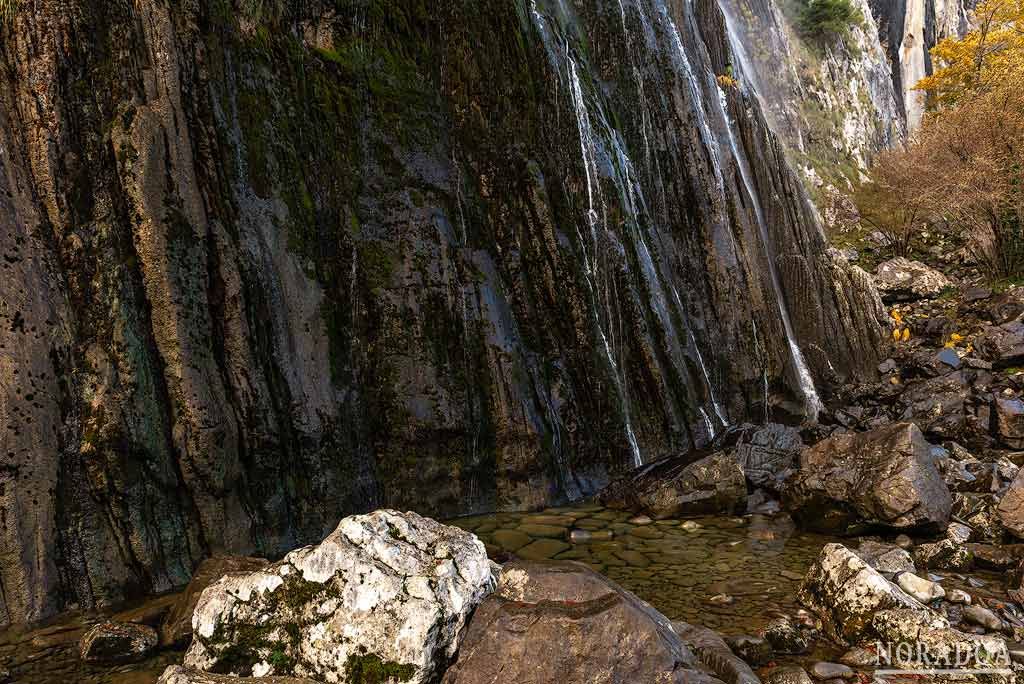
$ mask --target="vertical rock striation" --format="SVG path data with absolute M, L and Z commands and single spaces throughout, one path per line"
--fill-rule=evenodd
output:
M 288 2 L 23 0 L 13 20 L 0 28 L 0 256 L 0 536 L 0 624 L 37 619 L 73 605 L 88 606 L 185 583 L 197 563 L 212 552 L 272 556 L 324 536 L 345 514 L 382 506 L 411 507 L 436 515 L 535 505 L 588 493 L 633 464 L 702 446 L 727 423 L 760 418 L 787 398 L 806 406 L 836 382 L 873 373 L 881 309 L 862 272 L 830 254 L 806 196 L 750 92 L 714 83 L 733 57 L 718 5 L 660 0 L 450 2 L 439 6 L 371 0 Z

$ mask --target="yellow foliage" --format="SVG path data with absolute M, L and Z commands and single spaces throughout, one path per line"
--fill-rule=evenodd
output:
M 897 325 L 902 325 L 903 321 L 902 315 L 898 309 L 893 309 L 890 315 Z
M 901 333 L 900 328 L 895 328 L 897 329 L 894 329 L 892 334 L 893 340 L 897 342 L 900 341 Z
M 938 106 L 950 106 L 968 96 L 986 92 L 1008 80 L 1016 80 L 1024 67 L 1024 0 L 982 0 L 973 12 L 973 29 L 961 38 L 947 38 L 939 42 L 931 51 L 933 62 L 938 66 L 933 75 L 920 80 L 914 88 L 927 92 L 932 103 Z
M 721 88 L 734 88 L 738 86 L 738 81 L 730 75 L 726 74 L 721 74 L 716 77 L 716 81 Z
M 906 327 L 903 331 L 902 337 L 902 341 L 905 342 L 909 341 L 911 334 L 910 329 Z

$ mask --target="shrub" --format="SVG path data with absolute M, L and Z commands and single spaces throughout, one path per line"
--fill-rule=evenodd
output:
M 806 0 L 805 4 L 801 7 L 798 19 L 800 31 L 805 38 L 819 43 L 837 40 L 845 40 L 851 28 L 860 25 L 863 20 L 863 16 L 860 10 L 852 5 L 851 0 Z
M 0 24 L 5 24 L 12 20 L 18 9 L 18 0 L 0 0 Z

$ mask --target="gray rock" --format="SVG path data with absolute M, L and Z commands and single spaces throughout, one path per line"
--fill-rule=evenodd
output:
M 1004 624 L 1002 619 L 989 609 L 980 606 L 970 605 L 963 610 L 963 618 L 967 623 L 979 626 L 991 632 L 997 632 L 1003 629 Z
M 1012 449 L 1019 449 L 1024 448 L 1024 401 L 1019 399 L 997 398 L 995 404 L 998 437 L 1003 444 Z
M 728 452 L 718 452 L 692 463 L 677 459 L 665 459 L 640 468 L 613 482 L 600 493 L 599 498 L 605 505 L 644 513 L 655 519 L 672 518 L 687 515 L 717 513 L 729 514 L 742 512 L 746 507 L 747 487 L 743 471 L 733 454 Z
M 861 669 L 876 668 L 878 663 L 878 655 L 875 651 L 860 647 L 853 647 L 844 653 L 839 662 L 852 668 Z
M 799 591 L 799 599 L 821 618 L 826 635 L 840 642 L 856 642 L 870 634 L 871 621 L 875 613 L 881 610 L 895 608 L 925 611 L 925 606 L 889 581 L 848 549 L 840 544 L 827 544 L 809 571 Z
M 950 493 L 931 457 L 929 446 L 917 426 L 911 423 L 898 423 L 867 433 L 850 433 L 828 438 L 801 453 L 799 472 L 786 483 L 783 493 L 784 505 L 803 526 L 823 532 L 850 533 L 869 527 L 944 529 L 949 520 L 952 502 Z
M 970 605 L 972 602 L 972 596 L 963 590 L 955 589 L 950 589 L 946 595 L 946 600 L 953 604 L 966 605 Z
M 856 550 L 856 554 L 875 569 L 884 574 L 895 574 L 901 572 L 916 572 L 916 568 L 910 553 L 906 550 L 894 545 L 867 540 L 861 543 L 860 547 Z
M 781 654 L 797 655 L 807 653 L 813 644 L 813 640 L 809 634 L 797 624 L 788 618 L 780 617 L 770 622 L 765 628 L 762 636 L 771 646 L 774 652 Z
M 913 552 L 914 559 L 919 568 L 934 570 L 946 570 L 960 572 L 968 572 L 974 565 L 974 556 L 968 547 L 961 545 L 950 539 L 945 539 L 938 542 L 918 545 Z
M 630 593 L 581 564 L 569 562 L 516 562 L 504 565 L 497 589 L 477 607 L 458 652 L 457 659 L 444 675 L 443 684 L 480 684 L 498 682 L 558 682 L 562 684 L 589 684 L 593 682 L 664 682 L 668 684 L 708 683 L 716 681 L 696 670 L 697 661 L 665 617 Z
M 904 257 L 898 257 L 877 265 L 874 282 L 882 297 L 883 302 L 911 301 L 926 298 L 935 298 L 945 289 L 952 286 L 952 282 L 944 274 L 919 262 L 910 260 Z
M 896 580 L 898 586 L 909 595 L 924 604 L 928 604 L 945 596 L 945 591 L 942 586 L 935 582 L 920 577 L 910 572 L 904 572 L 899 575 Z
M 878 365 L 878 370 L 880 374 L 885 375 L 897 369 L 897 362 L 893 359 L 889 358 L 884 361 Z
M 760 679 L 743 659 L 734 653 L 720 635 L 709 629 L 680 622 L 673 622 L 673 628 L 683 641 L 697 657 L 702 665 L 728 684 L 761 684 Z
M 848 666 L 844 664 L 825 662 L 817 662 L 811 668 L 810 673 L 815 679 L 824 680 L 838 679 L 843 680 L 854 678 L 856 674 L 854 670 Z
M 193 617 L 194 640 L 183 661 L 186 668 L 252 676 L 298 674 L 324 680 L 348 669 L 389 667 L 414 684 L 430 681 L 454 655 L 468 617 L 480 601 L 494 588 L 494 577 L 482 542 L 469 533 L 412 513 L 385 510 L 345 518 L 321 544 L 292 551 L 283 560 L 256 572 L 228 574 L 203 590 Z
M 941 363 L 954 369 L 959 369 L 963 363 L 955 350 L 951 348 L 944 348 L 937 356 L 937 360 Z
M 108 622 L 95 625 L 87 631 L 80 641 L 79 650 L 81 658 L 86 662 L 103 664 L 136 662 L 144 659 L 157 647 L 158 637 L 156 630 L 149 626 L 133 623 Z
M 776 492 L 782 480 L 795 467 L 798 457 L 804 446 L 799 430 L 794 427 L 770 423 L 766 425 L 744 430 L 735 445 L 734 453 L 748 481 L 755 487 L 765 487 Z
M 1016 537 L 1024 539 L 1024 469 L 1022 469 L 1002 497 L 995 513 L 1002 526 Z
M 952 522 L 947 529 L 947 538 L 955 544 L 960 545 L 966 544 L 970 542 L 973 531 L 969 526 L 960 523 Z
M 726 636 L 726 641 L 731 650 L 751 666 L 758 667 L 768 664 L 774 658 L 774 651 L 770 643 L 764 638 L 746 635 Z
M 927 652 L 934 662 L 943 659 L 953 662 L 957 654 L 973 653 L 977 652 L 995 657 L 1004 652 L 1004 641 L 997 637 L 970 634 L 951 628 L 946 619 L 930 611 L 919 611 L 895 609 L 879 611 L 872 620 L 872 628 L 881 639 L 892 644 L 904 642 L 918 645 Z M 916 650 L 912 649 L 903 654 L 897 649 L 892 650 L 892 665 L 901 669 L 915 669 L 923 666 L 916 659 Z M 990 667 L 1001 664 L 996 661 L 991 663 L 970 663 L 971 667 Z M 910 656 L 902 661 L 901 656 Z
M 1004 368 L 1020 365 L 1024 360 L 1024 318 L 1017 319 L 997 326 L 992 326 L 985 329 L 975 342 L 976 347 L 985 359 L 993 363 L 994 368 Z
M 900 534 L 895 538 L 894 543 L 899 547 L 906 550 L 913 548 L 914 544 L 912 539 L 908 536 L 904 534 Z

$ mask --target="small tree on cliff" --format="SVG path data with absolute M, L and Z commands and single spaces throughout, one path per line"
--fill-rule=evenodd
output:
M 800 9 L 799 18 L 799 25 L 800 31 L 806 39 L 821 43 L 837 40 L 845 40 L 849 33 L 851 27 L 859 25 L 863 20 L 863 16 L 859 9 L 853 6 L 850 0 L 807 0 Z

